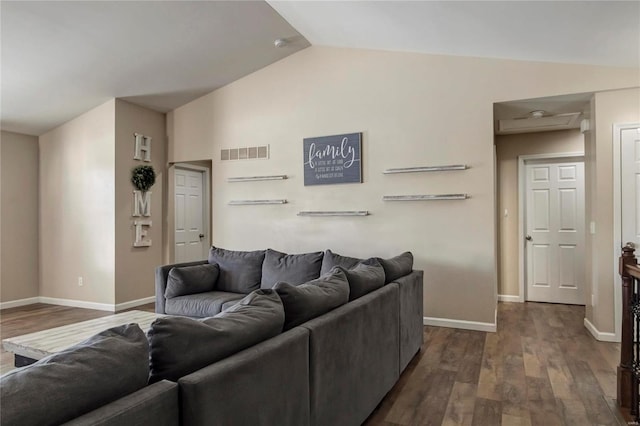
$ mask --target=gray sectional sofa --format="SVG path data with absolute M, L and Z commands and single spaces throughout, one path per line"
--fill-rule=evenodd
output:
M 357 259 L 338 255 L 330 251 L 293 255 L 272 251 L 238 252 L 213 247 L 207 261 L 161 266 L 156 269 L 156 312 L 172 315 L 155 321 L 147 334 L 149 355 L 149 381 L 142 386 L 101 401 L 102 407 L 86 407 L 75 416 L 79 424 L 98 424 L 96 412 L 108 419 L 111 410 L 144 393 L 148 405 L 112 424 L 251 425 L 357 425 L 363 423 L 396 382 L 423 342 L 422 312 L 423 273 L 412 269 L 412 255 L 406 253 L 391 259 Z M 7 421 L 3 412 L 2 424 L 23 424 Z M 6 380 L 0 380 L 3 396 Z M 158 411 L 158 401 L 167 412 Z M 148 410 L 149 416 L 135 417 Z

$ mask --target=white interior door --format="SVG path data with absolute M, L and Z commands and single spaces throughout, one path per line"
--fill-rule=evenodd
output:
M 640 247 L 640 128 L 629 128 L 621 130 L 621 216 L 622 244 L 629 242 L 635 243 L 636 247 Z
M 580 161 L 553 159 L 526 163 L 526 189 L 525 224 L 527 300 L 534 301 L 585 305 L 584 290 L 584 162 Z
M 206 244 L 204 220 L 204 194 L 203 190 L 204 172 L 175 168 L 175 263 L 202 260 L 206 258 Z

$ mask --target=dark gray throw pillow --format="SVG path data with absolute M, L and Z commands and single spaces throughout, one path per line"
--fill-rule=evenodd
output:
M 7 425 L 35 426 L 61 424 L 134 392 L 147 385 L 149 353 L 147 340 L 144 333 L 137 324 L 129 324 L 106 330 L 76 345 L 42 359 L 32 365 L 9 372 L 0 378 L 0 399 L 2 406 L 0 413 L 0 424 Z
M 165 290 L 165 298 L 172 298 L 185 295 L 213 291 L 219 274 L 219 268 L 217 264 L 204 264 L 195 266 L 175 267 L 169 271 L 167 282 L 167 286 Z
M 323 256 L 323 252 L 317 252 L 301 254 L 288 254 L 279 252 L 271 249 L 267 249 L 262 268 L 262 273 L 261 288 L 271 288 L 279 281 L 283 281 L 293 285 L 298 285 L 310 281 L 319 277 Z
M 363 260 L 363 259 L 356 258 L 344 256 L 334 253 L 330 250 L 326 250 L 322 261 L 321 276 L 329 272 L 336 266 L 340 266 L 347 269 L 350 269 Z
M 256 290 L 245 297 L 235 305 L 213 317 L 197 320 L 184 317 L 170 317 L 160 318 L 152 323 L 148 335 L 150 346 L 150 384 L 165 379 L 173 381 L 251 346 L 282 333 L 285 317 L 282 302 L 274 290 Z
M 335 267 L 342 269 L 346 276 L 350 288 L 349 301 L 354 300 L 385 285 L 385 271 L 376 258 L 371 258 L 359 263 L 351 269 L 347 269 L 339 266 Z
M 412 272 L 413 268 L 413 257 L 412 253 L 408 251 L 390 259 L 386 259 L 376 258 L 380 263 L 384 269 L 385 273 L 385 279 L 386 283 L 389 283 Z
M 208 260 L 210 264 L 218 264 L 219 268 L 219 275 L 216 287 L 217 290 L 222 291 L 249 294 L 252 291 L 260 288 L 262 271 L 262 266 L 265 255 L 265 250 L 246 252 L 229 250 L 213 247 L 210 250 Z
M 296 286 L 291 285 L 285 282 L 277 282 L 272 289 L 276 290 L 281 299 L 284 306 L 285 316 L 284 330 L 288 330 L 309 320 L 325 313 L 348 302 L 349 298 L 349 285 L 345 273 L 339 269 L 335 269 L 315 280 Z

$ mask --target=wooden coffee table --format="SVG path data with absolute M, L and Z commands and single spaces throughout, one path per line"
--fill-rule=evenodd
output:
M 9 352 L 13 352 L 15 357 L 14 363 L 16 367 L 28 365 L 42 358 L 65 349 L 107 329 L 130 323 L 137 323 L 142 330 L 146 333 L 155 319 L 166 316 L 150 312 L 134 310 L 114 315 L 67 325 L 37 332 L 5 339 L 2 342 L 4 349 Z

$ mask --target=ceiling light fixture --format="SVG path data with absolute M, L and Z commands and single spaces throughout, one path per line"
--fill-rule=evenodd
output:
M 285 39 L 283 38 L 279 38 L 274 41 L 274 44 L 276 48 L 280 48 L 285 47 L 288 43 L 289 42 Z

